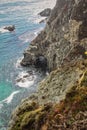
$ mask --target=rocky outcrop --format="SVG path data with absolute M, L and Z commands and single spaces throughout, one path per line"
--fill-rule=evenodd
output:
M 78 60 L 79 59 L 85 58 L 84 53 L 85 50 L 87 50 L 87 43 L 86 45 L 87 39 L 87 30 L 86 26 L 87 22 L 87 1 L 85 0 L 76 0 L 78 1 L 72 0 L 57 0 L 56 6 L 55 7 L 52 12 L 50 17 L 44 30 L 37 36 L 35 40 L 34 39 L 28 49 L 24 52 L 24 58 L 21 63 L 23 65 L 31 65 L 35 61 L 35 57 L 38 56 L 43 55 L 47 60 L 49 70 L 53 70 L 60 66 L 62 65 L 60 64 L 65 64 L 65 62 L 69 62 Z M 79 46 L 79 50 L 78 48 Z M 84 52 L 83 50 L 84 48 Z
M 8 26 L 4 27 L 4 29 L 10 31 L 11 32 L 15 30 L 15 26 L 13 25 Z
M 47 17 L 50 16 L 51 12 L 51 10 L 52 9 L 49 8 L 45 9 L 38 14 L 43 17 Z

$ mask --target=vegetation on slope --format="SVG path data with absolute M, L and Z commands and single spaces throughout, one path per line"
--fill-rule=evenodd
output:
M 46 104 L 42 106 L 39 106 L 39 104 L 34 102 L 30 103 L 24 102 L 25 103 L 21 105 L 23 106 L 18 107 L 15 114 L 15 118 L 13 115 L 14 124 L 8 129 L 11 130 L 86 130 L 87 128 L 87 68 L 87 61 L 83 62 L 81 62 L 83 65 L 83 69 L 82 67 L 83 72 L 82 76 L 81 74 L 79 80 L 73 85 L 67 93 L 66 96 L 66 98 L 59 103 L 52 103 Z

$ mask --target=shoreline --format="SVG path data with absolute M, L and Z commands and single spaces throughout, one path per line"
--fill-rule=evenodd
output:
M 16 26 L 16 28 L 15 33 L 10 33 L 6 31 L 8 30 L 0 30 L 2 33 L 0 35 L 2 38 L 2 40 L 4 36 L 8 39 L 7 42 L 5 38 L 2 43 L 4 42 L 8 44 L 6 44 L 6 50 L 9 50 L 7 51 L 12 52 L 10 55 L 5 54 L 4 52 L 5 48 L 2 48 L 2 49 L 3 54 L 2 54 L 1 58 L 3 59 L 2 66 L 3 64 L 2 73 L 4 68 L 4 76 L 2 78 L 4 79 L 5 77 L 6 81 L 7 82 L 3 82 L 3 84 L 0 84 L 1 85 L 2 85 L 4 92 L 2 95 L 5 93 L 6 93 L 3 98 L 2 96 L 1 100 L 4 100 L 3 107 L 0 103 L 0 108 L 2 107 L 2 109 L 0 109 L 0 116 L 1 116 L 0 121 L 0 129 L 8 129 L 3 126 L 7 126 L 8 121 L 11 110 L 13 110 L 16 106 L 16 104 L 19 104 L 22 97 L 24 99 L 25 97 L 30 95 L 33 91 L 34 93 L 34 87 L 36 90 L 36 87 L 35 86 L 28 89 L 32 89 L 27 91 L 28 88 L 21 88 L 19 86 L 15 86 L 15 82 L 16 82 L 14 78 L 13 79 L 13 75 L 18 76 L 18 74 L 20 70 L 21 72 L 21 68 L 18 68 L 18 66 L 21 67 L 15 63 L 14 62 L 14 66 L 12 62 L 13 62 L 17 61 L 15 60 L 20 58 L 16 57 L 17 54 L 20 56 L 21 56 L 21 52 L 20 54 L 17 52 L 15 55 L 16 51 L 22 52 L 23 51 L 19 51 L 21 50 L 19 49 L 24 50 L 23 48 L 27 48 L 25 47 L 28 45 L 24 45 L 24 42 L 26 42 L 26 44 L 29 44 L 27 43 L 30 38 L 29 37 L 26 41 L 26 37 L 24 37 L 24 36 L 29 34 L 25 33 L 26 34 L 22 37 L 20 37 L 24 39 L 20 40 L 18 37 L 24 32 L 26 32 L 26 29 L 30 31 L 31 30 L 31 32 L 36 24 L 37 28 L 39 27 L 36 22 L 35 19 L 37 20 L 39 18 L 35 15 L 31 17 L 33 20 L 32 19 L 29 23 L 29 19 L 29 15 L 32 15 L 26 12 L 26 11 L 30 11 L 31 9 L 29 10 L 27 5 L 24 6 L 22 5 L 26 3 L 24 1 L 20 3 L 17 3 L 17 4 L 21 4 L 17 7 L 15 7 L 14 2 L 10 0 L 5 0 L 1 2 L 0 3 L 0 7 L 2 3 L 4 7 L 5 6 L 7 7 L 4 10 L 0 10 L 1 14 L 1 17 L 3 14 L 3 18 L 0 18 L 1 23 L 2 27 L 6 26 L 8 22 L 9 19 L 10 23 L 11 24 L 15 24 Z M 23 17 L 19 17 L 21 16 L 20 12 L 22 12 L 22 15 L 24 15 L 24 11 L 28 16 L 24 17 L 24 20 L 26 20 L 26 25 L 22 22 L 22 20 L 20 24 L 20 19 L 21 21 Z M 23 91 L 24 92 L 20 91 L 17 95 L 13 95 L 12 94 L 13 91 L 13 94 L 14 94 L 15 90 L 24 90 Z M 31 23 L 31 21 L 32 21 L 33 24 L 32 29 L 30 25 L 28 25 L 29 27 L 27 28 L 27 24 Z M 41 80 L 41 74 L 39 79 L 38 77 L 37 82 L 35 81 L 35 85 L 40 80 Z M 3 53 L 5 57 L 7 57 L 7 61 L 4 62 Z M 36 10 L 33 11 L 36 13 L 37 13 L 38 6 L 37 4 Z M 8 95 L 7 92 L 11 87 L 12 92 L 11 92 L 9 91 Z M 8 99 L 8 98 L 10 95 L 12 100 Z M 7 88 L 8 90 L 7 90 L 5 89 L 6 85 L 8 85 Z M 21 10 L 20 6 L 22 6 L 23 10 Z M 5 44 L 2 44 L 2 46 L 2 47 L 5 46 Z M 10 61 L 11 59 L 11 66 L 10 64 L 9 66 Z M 8 14 L 10 14 L 8 18 L 7 17 Z M 18 71 L 16 74 L 15 71 L 16 70 Z M 13 82 L 11 85 L 11 79 Z M 15 59 L 12 60 L 13 56 Z M 10 15 L 11 17 L 11 22 L 10 19 Z M 10 102 L 8 105 L 7 102 Z M 45 4 L 44 2 L 43 0 L 43 4 Z M 31 5 L 33 8 L 33 4 Z M 13 48 L 10 50 L 9 48 Z M 15 5 L 16 3 L 16 1 L 15 0 Z M 35 5 L 36 3 L 36 2 L 34 3 Z M 39 5 L 42 6 L 44 6 L 43 5 Z M 18 13 L 15 12 L 18 11 Z M 5 20 L 4 18 L 5 15 Z M 17 19 L 17 24 L 16 22 Z M 14 75 L 13 73 L 14 70 Z M 26 1 L 28 0 L 24 0 Z M 39 3 L 41 4 L 41 2 Z M 49 3 L 48 1 L 47 3 Z M 17 43 L 17 47 L 16 45 Z M 13 50 L 13 52 L 11 51 Z M 14 54 L 14 56 L 12 55 Z M 5 67 L 4 65 L 5 63 Z M 12 70 L 11 68 L 12 66 Z M 11 78 L 12 75 L 12 79 Z M 13 100 L 12 98 L 13 96 Z M 9 2 L 9 5 L 8 4 Z M 8 7 L 9 6 L 9 9 Z M 16 14 L 18 15 L 15 15 Z M 29 29 L 30 27 L 30 30 Z M 36 33 L 35 34 L 36 36 Z M 10 57 L 12 58 L 9 58 Z M 7 70 L 8 69 L 10 70 Z M 11 77 L 8 77 L 9 76 Z M 26 92 L 25 90 L 26 89 Z
M 83 12 L 87 9 L 86 3 L 87 5 L 87 2 L 82 0 L 78 0 L 78 3 L 75 1 L 58 0 L 53 10 L 44 30 L 32 41 L 29 47 L 25 52 L 24 54 L 24 58 L 21 63 L 25 66 L 29 66 L 33 64 L 33 66 L 35 62 L 40 65 L 39 68 L 43 67 L 42 64 L 49 68 L 50 72 L 51 71 L 49 75 L 39 84 L 37 94 L 34 95 L 29 98 L 25 99 L 13 112 L 11 120 L 9 124 L 8 130 L 26 130 L 27 128 L 31 130 L 35 129 L 38 130 L 56 130 L 61 129 L 59 130 L 67 129 L 65 130 L 71 129 L 69 130 L 77 129 L 75 130 L 82 129 L 86 129 L 87 127 L 87 119 L 86 121 L 87 113 L 87 57 L 86 53 L 87 45 L 87 31 L 85 27 L 85 24 L 87 21 L 84 21 L 87 15 L 86 11 L 83 16 Z M 84 32 L 85 30 L 85 34 L 84 36 Z

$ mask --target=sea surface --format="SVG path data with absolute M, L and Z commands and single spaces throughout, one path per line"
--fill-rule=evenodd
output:
M 36 14 L 40 13 L 39 12 L 48 7 L 54 8 L 53 7 L 55 4 L 55 0 L 8 0 L 0 0 L 0 130 L 6 130 L 11 114 L 12 110 L 18 105 L 23 98 L 27 98 L 26 97 L 31 95 L 32 93 L 37 91 L 37 85 L 44 77 L 43 73 L 40 72 L 31 67 L 25 68 L 24 68 L 20 66 L 20 62 L 23 57 L 23 53 L 25 49 L 29 46 L 30 42 L 36 37 L 45 26 L 45 24 L 43 23 L 39 24 L 39 22 L 42 18 Z M 4 30 L 4 27 L 10 25 L 15 25 L 16 28 L 15 31 L 11 32 Z

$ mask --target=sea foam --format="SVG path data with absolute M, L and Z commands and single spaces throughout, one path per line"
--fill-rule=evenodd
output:
M 16 69 L 17 68 L 21 68 L 20 62 L 22 61 L 23 57 L 20 57 L 15 64 Z
M 0 33 L 4 33 L 9 32 L 8 30 L 4 29 L 4 27 L 0 28 Z
M 5 99 L 1 101 L 0 102 L 0 106 L 2 106 L 2 103 L 7 103 L 7 104 L 11 103 L 11 102 L 13 99 L 14 95 L 15 95 L 21 91 L 16 91 L 14 92 L 13 92 L 10 96 Z
M 36 29 L 32 31 L 29 31 L 25 32 L 19 36 L 19 40 L 23 41 L 21 42 L 23 43 L 30 42 L 37 37 L 38 33 L 41 33 L 39 32 L 43 30 L 43 27 L 38 28 L 40 29 Z
M 33 85 L 36 79 L 36 76 L 32 71 L 31 74 L 27 73 L 29 72 L 23 71 L 21 72 L 20 73 L 17 78 L 16 81 L 16 85 L 20 87 L 27 88 L 28 88 Z

